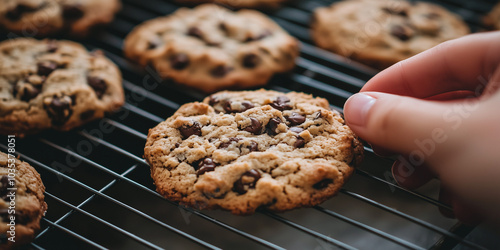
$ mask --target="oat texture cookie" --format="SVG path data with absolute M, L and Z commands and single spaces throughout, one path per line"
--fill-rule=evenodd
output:
M 59 32 L 67 32 L 77 36 L 83 36 L 87 34 L 91 28 L 101 24 L 105 24 L 111 22 L 115 13 L 119 10 L 121 5 L 119 0 L 1 0 L 0 9 L 0 27 L 27 36 L 43 36 Z
M 298 41 L 292 37 L 271 20 L 259 12 L 252 10 L 242 10 L 235 12 L 213 4 L 205 4 L 192 9 L 182 8 L 170 16 L 157 18 L 146 22 L 135 28 L 126 38 L 124 47 L 125 55 L 130 59 L 144 66 L 152 65 L 162 77 L 172 79 L 179 83 L 207 92 L 230 88 L 246 88 L 264 85 L 274 73 L 287 71 L 293 68 L 299 52 Z
M 193 4 L 208 3 L 214 3 L 231 8 L 237 8 L 235 9 L 242 8 L 275 8 L 279 7 L 282 3 L 286 2 L 288 0 L 176 0 L 176 2 L 181 3 Z
M 84 47 L 76 43 L 68 41 L 38 40 L 27 38 L 20 38 L 0 43 L 0 134 L 14 134 L 21 136 L 51 128 L 59 130 L 69 130 L 94 119 L 103 117 L 106 113 L 117 109 L 124 103 L 124 95 L 122 87 L 121 74 L 116 66 L 98 51 L 89 53 Z
M 191 103 L 183 105 L 174 115 L 150 130 L 145 149 L 145 157 L 151 168 L 151 174 L 158 192 L 168 199 L 200 209 L 222 208 L 236 214 L 252 214 L 259 208 L 275 211 L 284 211 L 299 207 L 306 207 L 316 205 L 335 195 L 362 159 L 363 151 L 362 144 L 345 123 L 338 112 L 330 110 L 328 102 L 324 99 L 293 92 L 286 94 L 273 91 L 259 90 L 260 91 L 220 92 L 207 97 L 203 103 Z
M 498 3 L 492 10 L 484 19 L 484 22 L 486 26 L 490 29 L 496 30 L 500 30 L 500 3 Z
M 364 63 L 379 69 L 385 68 L 399 61 L 403 60 L 430 48 L 444 41 L 460 37 L 469 33 L 469 28 L 458 16 L 437 5 L 421 2 L 413 2 L 394 0 L 383 0 L 379 1 L 367 0 L 349 0 L 336 3 L 328 7 L 319 8 L 315 11 L 312 21 L 312 37 L 318 46 L 331 51 Z
M 47 205 L 44 200 L 44 196 L 45 188 L 38 172 L 31 166 L 27 163 L 16 158 L 12 155 L 8 155 L 0 152 L 0 228 L 0 249 L 11 249 L 23 245 L 32 241 L 35 235 L 40 228 L 40 221 L 42 217 L 47 209 Z

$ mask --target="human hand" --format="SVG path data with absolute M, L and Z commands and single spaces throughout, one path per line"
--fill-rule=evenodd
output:
M 416 56 L 396 64 L 375 76 L 362 88 L 361 92 L 353 96 L 346 102 L 344 112 L 347 123 L 355 133 L 373 146 L 375 152 L 382 155 L 400 154 L 392 168 L 393 175 L 399 184 L 408 188 L 416 188 L 424 184 L 434 177 L 438 177 L 442 184 L 440 199 L 453 207 L 454 215 L 462 221 L 471 224 L 487 219 L 500 225 L 500 178 L 500 31 L 472 35 L 446 42 Z

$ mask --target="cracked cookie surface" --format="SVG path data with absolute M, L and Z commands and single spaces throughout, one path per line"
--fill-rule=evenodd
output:
M 379 1 L 365 0 L 350 0 L 335 3 L 328 7 L 318 8 L 313 15 L 311 28 L 313 40 L 320 47 L 361 62 L 379 69 L 383 69 L 391 65 L 435 46 L 442 42 L 469 34 L 469 28 L 458 16 L 437 5 L 418 1 L 412 2 L 396 0 L 383 0 Z
M 171 200 L 200 209 L 222 208 L 236 214 L 252 214 L 259 208 L 275 211 L 284 211 L 299 207 L 316 205 L 335 195 L 362 159 L 363 153 L 362 144 L 345 123 L 338 112 L 330 110 L 328 102 L 324 99 L 293 92 L 286 94 L 274 91 L 261 90 L 257 91 L 227 91 L 216 93 L 205 99 L 203 103 L 191 103 L 183 105 L 174 115 L 150 130 L 145 149 L 145 157 L 151 168 L 151 175 L 159 193 Z
M 35 235 L 40 228 L 40 221 L 42 217 L 47 209 L 47 205 L 44 200 L 44 194 L 45 188 L 38 172 L 31 166 L 27 163 L 15 158 L 9 158 L 7 154 L 0 152 L 0 241 L 0 249 L 11 249 L 30 242 L 34 239 Z M 9 224 L 13 218 L 15 222 L 15 242 L 11 242 L 7 238 L 13 236 L 7 231 L 11 230 Z M 12 199 L 16 205 L 14 209 L 11 203 Z M 11 164 L 15 164 L 15 168 L 11 168 Z M 13 173 L 12 169 L 15 169 L 15 176 Z M 10 211 L 14 210 L 15 214 Z
M 73 35 L 78 36 L 84 36 L 88 34 L 91 28 L 101 24 L 105 24 L 111 22 L 115 13 L 119 10 L 121 5 L 119 0 L 2 0 L 0 7 L 0 26 L 7 30 L 19 33 L 25 36 L 43 36 L 59 32 L 68 32 Z
M 92 120 L 103 117 L 106 113 L 117 109 L 124 103 L 124 97 L 121 74 L 116 66 L 98 51 L 89 53 L 83 46 L 70 41 L 38 40 L 27 38 L 20 38 L 0 43 L 0 133 L 21 136 L 34 133 L 51 128 L 59 130 L 69 130 Z
M 275 23 L 263 14 L 253 10 L 242 10 L 235 12 L 213 4 L 205 4 L 192 9 L 182 8 L 171 15 L 150 20 L 136 27 L 125 39 L 124 50 L 126 56 L 131 60 L 143 66 L 152 65 L 163 78 L 173 79 L 177 83 L 196 88 L 208 93 L 223 89 L 234 88 L 246 88 L 264 85 L 274 73 L 289 71 L 295 66 L 295 59 L 298 55 L 299 51 L 298 41 L 287 33 Z

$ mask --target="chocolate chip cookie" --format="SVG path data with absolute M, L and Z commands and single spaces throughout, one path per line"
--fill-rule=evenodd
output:
M 500 30 L 500 3 L 498 3 L 492 10 L 484 19 L 484 23 L 489 29 L 496 30 Z
M 27 163 L 16 158 L 12 155 L 8 155 L 0 152 L 0 222 L 0 249 L 11 249 L 33 241 L 36 232 L 40 229 L 40 221 L 42 217 L 47 209 L 47 205 L 44 200 L 44 196 L 45 188 L 38 172 L 31 166 Z
M 105 24 L 111 22 L 115 13 L 119 10 L 121 5 L 119 0 L 19 0 L 2 0 L 0 7 L 0 26 L 8 30 L 27 36 L 43 36 L 59 32 L 67 32 L 77 36 L 83 36 L 87 34 L 91 28 L 101 24 Z
M 150 130 L 145 149 L 145 157 L 151 168 L 151 174 L 158 192 L 168 199 L 200 209 L 222 208 L 236 214 L 252 214 L 259 208 L 275 211 L 284 211 L 299 207 L 314 206 L 335 195 L 362 159 L 363 148 L 361 143 L 337 112 L 331 111 L 327 100 L 300 93 L 293 92 L 286 94 L 273 91 L 261 90 L 257 91 L 226 91 L 213 94 L 201 103 L 191 103 L 183 105 L 174 115 Z
M 0 43 L 0 134 L 14 134 L 21 136 L 32 134 L 45 129 L 69 130 L 94 119 L 103 117 L 106 113 L 118 109 L 124 102 L 121 74 L 116 66 L 98 51 L 89 53 L 82 45 L 68 41 L 44 40 L 37 40 L 29 38 L 20 38 Z
M 210 93 L 218 90 L 232 88 L 246 88 L 264 85 L 274 73 L 287 71 L 293 68 L 299 52 L 298 41 L 292 37 L 271 20 L 259 12 L 252 10 L 242 10 L 235 12 L 213 4 L 205 4 L 192 9 L 182 8 L 170 16 L 157 18 L 146 22 L 138 26 L 129 34 L 125 40 L 124 50 L 127 57 L 143 66 L 152 65 L 163 78 L 170 78 L 179 83 Z
M 214 3 L 231 8 L 237 8 L 235 9 L 244 8 L 275 8 L 279 7 L 282 3 L 286 2 L 288 0 L 176 0 L 176 2 L 181 3 L 193 4 L 208 3 Z
M 437 5 L 421 2 L 413 2 L 394 0 L 383 0 L 379 1 L 365 0 L 349 0 L 335 3 L 328 7 L 318 8 L 313 15 L 312 24 L 312 36 L 317 45 L 325 49 L 381 69 L 385 68 L 399 61 L 403 60 L 430 48 L 444 41 L 460 37 L 469 33 L 469 28 L 458 16 Z

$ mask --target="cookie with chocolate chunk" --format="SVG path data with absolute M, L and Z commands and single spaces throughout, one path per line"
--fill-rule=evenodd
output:
M 157 18 L 146 22 L 135 28 L 125 39 L 124 50 L 126 56 L 131 60 L 143 66 L 152 65 L 162 77 L 172 79 L 178 83 L 210 93 L 218 90 L 232 88 L 246 88 L 264 85 L 274 73 L 287 71 L 293 68 L 299 52 L 298 41 L 292 37 L 270 19 L 261 13 L 253 10 L 242 10 L 235 12 L 213 4 L 204 4 L 193 9 L 181 8 L 170 16 Z
M 276 8 L 280 6 L 282 4 L 288 0 L 176 0 L 176 2 L 183 3 L 191 4 L 210 3 L 214 3 L 231 8 L 237 8 L 235 9 L 246 8 Z
M 40 221 L 47 209 L 47 205 L 44 200 L 44 194 L 45 188 L 38 172 L 29 164 L 18 159 L 14 156 L 0 152 L 0 249 L 12 249 L 31 242 L 40 228 Z
M 484 23 L 487 27 L 489 29 L 496 30 L 500 30 L 500 3 L 498 3 L 498 4 L 494 6 L 490 13 L 488 13 L 488 15 L 484 17 Z
M 236 214 L 251 214 L 260 208 L 272 211 L 281 211 L 317 205 L 336 194 L 361 160 L 363 155 L 363 146 L 344 121 L 339 113 L 330 110 L 327 100 L 300 93 L 293 92 L 286 94 L 274 91 L 260 90 L 258 91 L 226 91 L 213 94 L 201 103 L 191 103 L 183 105 L 174 115 L 149 131 L 144 155 L 151 168 L 151 175 L 159 193 L 168 199 L 200 209 L 222 208 Z
M 115 14 L 120 8 L 121 4 L 119 0 L 22 0 L 2 0 L 0 7 L 0 27 L 20 34 L 24 36 L 43 36 L 59 32 L 68 32 L 73 35 L 79 36 L 83 36 L 89 33 L 90 29 L 98 25 L 109 23 L 113 20 Z
M 89 53 L 82 45 L 70 41 L 38 40 L 27 38 L 21 38 L 0 42 L 0 134 L 14 134 L 22 136 L 51 128 L 59 130 L 69 130 L 94 119 L 103 117 L 106 113 L 117 109 L 124 103 L 124 97 L 121 74 L 116 66 L 98 51 Z
M 411 2 L 403 0 L 383 0 L 379 1 L 367 0 L 351 0 L 337 2 L 328 7 L 318 8 L 313 15 L 312 24 L 312 37 L 316 44 L 320 47 L 361 62 L 379 69 L 383 69 L 397 62 L 405 59 L 437 45 L 442 42 L 469 34 L 469 28 L 458 16 L 439 6 L 434 4 L 415 1 Z

